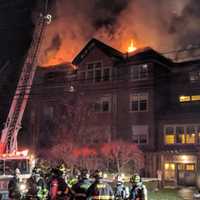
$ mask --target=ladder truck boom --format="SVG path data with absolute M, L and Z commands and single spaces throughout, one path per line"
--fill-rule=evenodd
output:
M 18 147 L 17 140 L 17 136 L 19 131 L 21 127 L 21 123 L 26 106 L 29 98 L 32 85 L 37 65 L 37 59 L 41 42 L 43 36 L 45 25 L 50 23 L 51 19 L 51 15 L 47 14 L 47 10 L 48 0 L 44 0 L 43 4 L 42 13 L 41 12 L 33 34 L 33 38 L 25 60 L 15 93 L 11 105 L 7 119 L 1 134 L 0 145 L 0 153 L 12 153 L 17 152 Z

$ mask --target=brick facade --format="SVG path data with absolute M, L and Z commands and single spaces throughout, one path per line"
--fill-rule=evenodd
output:
M 51 131 L 41 130 L 44 118 L 40 119 L 42 110 L 47 105 L 52 103 L 56 108 L 54 108 L 54 114 L 59 116 L 59 104 L 61 105 L 64 99 L 72 99 L 78 96 L 83 99 L 89 100 L 97 111 L 94 118 L 90 122 L 90 127 L 103 127 L 103 130 L 108 133 L 106 140 L 114 138 L 122 138 L 129 141 L 138 142 L 145 154 L 146 160 L 145 175 L 151 177 L 157 177 L 157 170 L 162 170 L 163 174 L 163 181 L 170 173 L 174 176 L 169 180 L 165 180 L 166 184 L 169 182 L 173 184 L 194 184 L 194 177 L 197 172 L 198 148 L 199 144 L 171 144 L 166 145 L 164 127 L 167 125 L 181 124 L 187 126 L 187 124 L 200 124 L 200 105 L 198 100 L 194 102 L 180 102 L 179 97 L 183 95 L 200 95 L 200 81 L 197 80 L 192 82 L 189 78 L 190 74 L 199 70 L 200 61 L 195 61 L 179 63 L 175 63 L 149 48 L 137 51 L 130 55 L 125 55 L 93 38 L 72 62 L 79 67 L 74 76 L 70 77 L 66 69 L 60 66 L 47 69 L 38 70 L 36 81 L 43 80 L 46 74 L 52 71 L 52 73 L 60 70 L 65 74 L 63 82 L 58 78 L 58 83 L 54 82 L 50 86 L 50 90 L 46 89 L 43 94 L 44 84 L 41 84 L 43 97 L 42 100 L 36 97 L 37 104 L 33 97 L 30 104 L 38 105 L 42 108 L 32 108 L 29 106 L 28 110 L 38 109 L 33 117 L 34 123 L 38 125 L 32 129 L 32 134 L 38 137 L 44 134 L 51 134 Z M 187 171 L 192 180 L 183 181 L 179 176 L 187 176 Z M 68 89 L 72 85 L 75 89 L 75 93 L 70 93 Z M 181 156 L 187 156 L 188 160 L 181 161 Z M 135 73 L 140 73 L 140 77 L 133 77 Z M 195 135 L 195 142 L 199 136 Z M 194 171 L 191 164 L 195 164 Z M 185 170 L 178 169 L 183 166 Z M 61 87 L 55 87 L 59 83 Z M 39 89 L 34 87 L 37 93 Z M 32 121 L 29 119 L 27 125 Z M 27 118 L 31 118 L 27 113 Z M 170 167 L 172 172 L 168 172 Z M 51 87 L 55 88 L 52 91 Z

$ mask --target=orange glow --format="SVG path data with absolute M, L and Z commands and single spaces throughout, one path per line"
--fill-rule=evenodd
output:
M 128 48 L 127 52 L 128 50 L 128 53 L 130 53 L 138 49 L 134 46 L 134 41 L 132 39 L 128 47 Z
M 60 49 L 59 51 L 55 51 L 53 50 L 49 51 L 46 53 L 46 57 L 45 60 L 42 61 L 41 64 L 43 67 L 46 67 L 58 65 L 62 63 L 64 63 L 68 60 L 67 55 L 69 58 L 69 54 L 68 56 L 69 52 L 68 51 L 64 49 Z

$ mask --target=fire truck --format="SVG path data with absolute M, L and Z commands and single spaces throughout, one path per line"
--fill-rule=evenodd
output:
M 33 38 L 24 63 L 13 99 L 11 105 L 4 127 L 1 133 L 0 144 L 0 194 L 2 195 L 2 199 L 8 199 L 8 185 L 9 181 L 13 176 L 17 167 L 21 172 L 20 179 L 24 181 L 31 176 L 31 171 L 34 166 L 34 157 L 30 154 L 28 150 L 18 151 L 17 136 L 20 129 L 23 116 L 28 100 L 30 96 L 31 88 L 37 65 L 37 61 L 42 39 L 45 31 L 44 32 L 47 23 L 48 25 L 51 21 L 51 15 L 47 14 L 48 6 L 48 0 L 41 0 L 40 2 L 38 15 L 33 36 Z

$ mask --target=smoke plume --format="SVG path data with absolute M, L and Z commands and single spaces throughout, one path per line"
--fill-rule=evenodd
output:
M 196 0 L 175 0 L 171 1 L 161 0 L 104 0 L 55 0 L 51 10 L 53 16 L 52 23 L 47 28 L 43 46 L 43 52 L 40 59 L 40 62 L 45 65 L 56 64 L 63 62 L 71 61 L 75 56 L 92 37 L 99 39 L 117 49 L 123 52 L 126 52 L 129 42 L 133 39 L 135 44 L 138 48 L 149 46 L 159 51 L 163 52 L 182 48 L 200 43 L 200 32 L 197 27 L 200 23 L 200 3 Z

